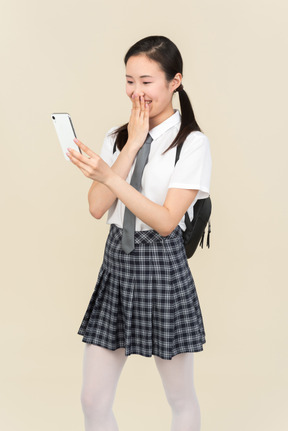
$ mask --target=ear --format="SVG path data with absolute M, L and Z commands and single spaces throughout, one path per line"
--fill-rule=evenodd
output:
M 176 92 L 174 91 L 181 85 L 182 81 L 182 75 L 181 73 L 177 73 L 174 77 L 170 83 L 171 85 L 170 89 L 171 87 L 172 92 Z

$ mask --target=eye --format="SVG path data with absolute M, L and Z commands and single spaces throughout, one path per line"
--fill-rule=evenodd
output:
M 151 82 L 143 82 L 144 85 L 151 84 Z
M 131 81 L 127 81 L 127 84 L 133 84 L 133 82 Z

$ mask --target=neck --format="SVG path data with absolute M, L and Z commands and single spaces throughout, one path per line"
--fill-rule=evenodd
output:
M 174 114 L 174 110 L 172 106 L 171 107 L 163 112 L 162 112 L 154 117 L 153 116 L 149 118 L 149 130 L 150 130 L 157 126 Z

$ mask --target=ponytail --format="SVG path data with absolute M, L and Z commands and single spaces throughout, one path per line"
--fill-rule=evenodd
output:
M 165 152 L 169 150 L 174 147 L 182 145 L 189 134 L 194 131 L 198 131 L 202 132 L 195 118 L 194 112 L 189 98 L 182 84 L 176 89 L 176 92 L 179 92 L 179 96 L 181 112 L 181 125 L 179 131 L 177 135 L 171 144 Z

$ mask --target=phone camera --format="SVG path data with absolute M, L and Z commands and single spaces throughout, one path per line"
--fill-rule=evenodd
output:
M 52 119 L 55 120 L 55 116 L 52 116 Z

